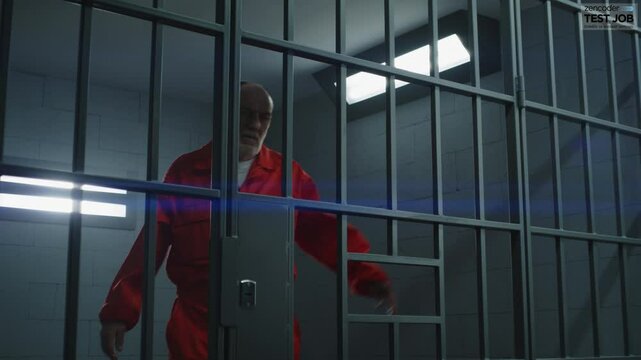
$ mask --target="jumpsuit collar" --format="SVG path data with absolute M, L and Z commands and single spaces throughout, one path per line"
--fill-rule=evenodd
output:
M 263 144 L 251 167 L 250 168 L 248 176 L 252 173 L 253 168 L 258 167 L 270 172 L 276 168 L 275 160 L 273 150 Z M 201 148 L 200 155 L 195 165 L 196 168 L 204 170 L 209 170 L 211 163 L 211 149 L 212 143 L 211 141 Z

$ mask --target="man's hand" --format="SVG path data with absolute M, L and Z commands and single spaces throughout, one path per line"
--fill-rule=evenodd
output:
M 103 352 L 112 360 L 118 360 L 117 352 L 121 352 L 123 348 L 124 340 L 124 335 L 126 331 L 126 325 L 121 322 L 106 322 L 102 323 L 101 336 L 101 344 Z
M 379 301 L 376 306 L 377 309 L 384 309 L 388 315 L 397 314 L 397 309 L 396 302 L 394 294 L 389 283 L 385 282 L 371 282 L 367 284 L 366 296 L 373 298 L 380 300 Z

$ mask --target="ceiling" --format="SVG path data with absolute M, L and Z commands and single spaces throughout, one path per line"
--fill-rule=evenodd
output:
M 80 6 L 61 0 L 23 0 L 15 2 L 12 32 L 11 68 L 25 72 L 70 79 L 75 78 Z M 91 83 L 140 91 L 148 89 L 151 27 L 149 22 L 96 10 L 93 17 L 91 60 Z M 211 100 L 213 81 L 214 38 L 165 26 L 163 91 L 166 95 L 204 101 Z M 295 10 L 295 42 L 330 51 L 334 48 L 335 9 L 334 0 L 297 0 Z M 383 0 L 346 0 L 347 53 L 354 54 L 381 43 L 384 39 Z M 282 60 L 281 54 L 246 46 L 242 46 L 241 78 L 264 83 L 274 94 L 275 102 L 279 104 Z M 282 36 L 283 0 L 244 0 L 242 10 L 242 29 L 277 38 Z M 429 16 L 426 0 L 398 0 L 394 3 L 396 32 L 400 34 L 425 24 Z M 310 96 L 321 89 L 310 75 L 327 65 L 298 58 L 295 63 L 296 98 Z M 165 9 L 209 21 L 214 19 L 213 0 L 165 0 Z M 466 0 L 441 0 L 439 4 L 439 17 L 466 8 Z M 479 14 L 498 18 L 499 0 L 479 0 Z M 149 5 L 152 0 L 128 0 L 141 5 Z

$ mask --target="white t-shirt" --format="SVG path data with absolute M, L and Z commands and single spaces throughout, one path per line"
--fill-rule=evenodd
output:
M 240 188 L 244 182 L 248 174 L 248 172 L 254 160 L 254 157 L 253 159 L 245 161 L 240 161 L 238 165 L 238 187 Z

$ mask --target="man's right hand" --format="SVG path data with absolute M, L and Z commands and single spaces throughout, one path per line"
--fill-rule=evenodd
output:
M 112 360 L 117 360 L 117 353 L 121 352 L 123 348 L 124 340 L 124 335 L 126 331 L 126 325 L 121 322 L 102 322 L 101 337 L 101 344 L 103 352 Z

